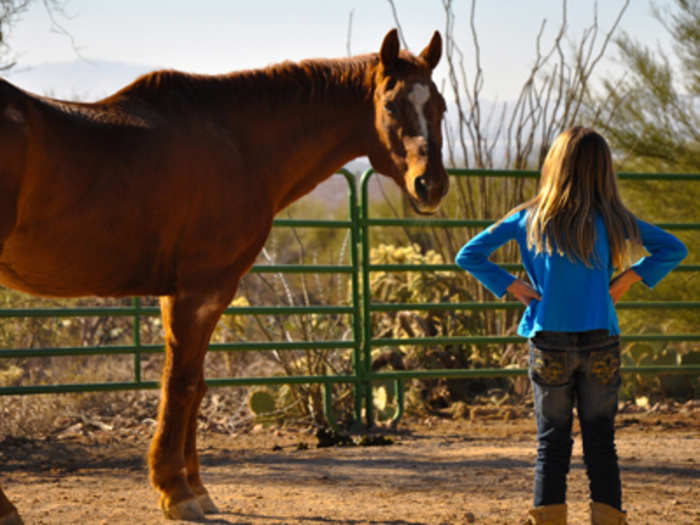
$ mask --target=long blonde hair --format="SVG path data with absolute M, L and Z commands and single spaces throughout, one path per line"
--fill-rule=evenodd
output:
M 561 133 L 555 140 L 547 154 L 541 172 L 539 190 L 536 196 L 513 210 L 529 209 L 527 232 L 527 245 L 537 253 L 545 252 L 550 254 L 555 250 L 590 267 L 595 263 L 594 252 L 596 238 L 595 211 L 600 214 L 607 230 L 611 261 L 614 267 L 620 268 L 626 266 L 641 247 L 640 235 L 635 217 L 624 205 L 620 197 L 609 147 L 604 138 L 590 128 L 574 126 Z

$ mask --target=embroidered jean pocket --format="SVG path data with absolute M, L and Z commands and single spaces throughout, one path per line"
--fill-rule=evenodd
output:
M 591 376 L 597 379 L 602 383 L 607 385 L 620 380 L 620 355 L 619 346 L 613 349 L 598 351 L 592 351 L 590 355 L 590 370 Z
M 553 386 L 562 385 L 568 382 L 566 370 L 566 363 L 567 353 L 564 351 L 550 351 L 538 349 L 533 345 L 531 345 L 530 360 L 530 368 L 532 379 L 542 384 Z

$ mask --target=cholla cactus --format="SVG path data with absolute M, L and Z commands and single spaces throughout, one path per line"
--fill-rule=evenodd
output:
M 483 313 L 469 310 L 450 309 L 446 310 L 384 312 L 373 314 L 372 338 L 406 339 L 407 344 L 397 347 L 373 348 L 373 366 L 375 370 L 389 365 L 394 368 L 409 369 L 493 367 L 505 366 L 503 345 L 411 345 L 411 338 L 480 334 L 484 331 Z M 460 271 L 412 271 L 408 272 L 374 272 L 369 276 L 373 302 L 399 303 L 456 303 L 474 300 L 465 284 L 466 274 Z M 427 408 L 443 406 L 457 400 L 466 400 L 474 393 L 485 389 L 489 386 L 506 386 L 507 380 L 437 380 L 415 381 L 407 394 L 408 399 L 422 399 Z M 444 264 L 443 257 L 431 249 L 422 254 L 419 245 L 398 246 L 390 244 L 382 244 L 370 251 L 370 264 L 410 264 L 415 265 Z

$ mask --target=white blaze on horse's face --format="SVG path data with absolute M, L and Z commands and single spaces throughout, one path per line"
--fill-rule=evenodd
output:
M 406 81 L 387 82 L 386 86 L 377 96 L 376 130 L 388 154 L 387 163 L 378 155 L 370 156 L 373 166 L 396 180 L 407 192 L 415 209 L 421 213 L 434 213 L 447 189 L 448 183 L 442 164 L 440 150 L 442 143 L 440 125 L 444 111 L 444 101 L 434 85 L 427 79 L 419 78 Z
M 430 98 L 430 87 L 421 83 L 415 83 L 407 98 L 411 102 L 416 113 L 419 126 L 420 135 L 425 138 L 426 141 L 429 140 L 429 133 L 427 121 L 424 112 L 424 107 Z

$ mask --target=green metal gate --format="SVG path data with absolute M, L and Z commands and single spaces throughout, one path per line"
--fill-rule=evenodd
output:
M 337 383 L 353 383 L 355 395 L 355 420 L 360 421 L 364 417 L 370 426 L 374 420 L 372 385 L 377 382 L 393 381 L 398 401 L 395 419 L 400 418 L 403 410 L 403 381 L 414 378 L 439 378 L 499 377 L 526 374 L 526 369 L 412 370 L 408 371 L 373 372 L 371 368 L 371 349 L 378 346 L 396 346 L 409 343 L 417 345 L 507 343 L 522 341 L 519 336 L 475 336 L 403 339 L 373 338 L 371 321 L 371 313 L 406 310 L 485 309 L 515 309 L 523 307 L 518 302 L 495 302 L 412 304 L 373 303 L 370 291 L 369 277 L 371 272 L 438 271 L 462 271 L 454 264 L 426 265 L 371 265 L 369 260 L 371 227 L 394 226 L 428 226 L 446 228 L 468 226 L 485 227 L 492 223 L 488 220 L 434 219 L 390 219 L 369 217 L 369 199 L 368 184 L 374 173 L 372 169 L 365 172 L 360 180 L 361 200 L 358 204 L 355 175 L 343 169 L 338 173 L 348 182 L 349 215 L 346 220 L 333 221 L 278 219 L 273 222 L 276 227 L 313 228 L 339 228 L 348 230 L 350 237 L 350 265 L 255 265 L 250 273 L 338 273 L 350 275 L 353 302 L 348 306 L 326 305 L 300 306 L 253 306 L 229 308 L 224 315 L 257 314 L 340 314 L 352 316 L 352 340 L 320 341 L 238 342 L 211 344 L 210 351 L 239 351 L 321 349 L 352 350 L 352 373 L 345 375 L 250 377 L 210 379 L 207 383 L 211 386 L 317 383 L 324 385 L 326 417 L 333 425 L 332 402 L 332 384 Z M 158 388 L 158 382 L 141 380 L 141 355 L 164 351 L 162 345 L 141 344 L 140 325 L 143 318 L 160 315 L 158 308 L 142 306 L 139 298 L 133 298 L 131 307 L 22 309 L 0 309 L 0 318 L 118 316 L 127 316 L 133 319 L 132 345 L 0 350 L 0 359 L 55 356 L 116 355 L 134 355 L 134 376 L 132 381 L 117 382 L 45 385 L 0 386 L 0 395 L 14 395 Z M 700 341 L 700 333 L 684 334 L 625 334 L 622 341 Z M 522 171 L 448 170 L 451 176 L 510 177 L 537 178 L 538 172 Z M 700 374 L 700 365 L 627 367 L 622 372 Z M 700 182 L 700 174 L 644 174 L 622 173 L 619 178 L 637 180 L 670 180 L 694 183 Z M 644 308 L 699 309 L 700 302 L 620 302 L 618 309 Z M 665 223 L 658 226 L 670 230 L 700 230 L 700 223 Z M 675 271 L 700 272 L 700 265 L 685 264 Z M 511 270 L 523 268 L 516 264 L 502 265 Z
M 483 336 L 466 336 L 402 339 L 373 338 L 370 316 L 372 312 L 412 310 L 446 310 L 523 309 L 520 302 L 490 302 L 414 304 L 385 304 L 372 302 L 369 286 L 369 273 L 376 271 L 398 272 L 411 271 L 462 271 L 456 264 L 418 265 L 369 265 L 370 235 L 371 226 L 431 226 L 445 228 L 469 226 L 484 228 L 492 224 L 492 220 L 470 219 L 432 219 L 406 218 L 398 219 L 372 218 L 368 216 L 369 204 L 368 183 L 374 171 L 370 170 L 363 175 L 361 183 L 362 237 L 363 309 L 364 335 L 362 352 L 365 369 L 365 381 L 371 383 L 394 381 L 395 394 L 398 401 L 394 419 L 398 421 L 403 411 L 403 383 L 406 379 L 500 377 L 528 374 L 526 368 L 471 369 L 442 369 L 378 372 L 371 372 L 371 349 L 378 346 L 396 346 L 408 344 L 428 345 L 464 343 L 480 344 L 525 342 L 522 337 L 497 335 Z M 451 176 L 519 177 L 536 179 L 540 173 L 536 171 L 479 170 L 454 170 L 447 170 Z M 624 373 L 700 374 L 700 365 L 680 366 L 648 366 L 622 367 Z M 624 334 L 621 338 L 623 342 L 642 341 L 700 341 L 700 333 L 684 334 Z M 700 182 L 700 174 L 670 174 L 620 173 L 619 178 L 630 180 L 652 180 L 681 181 L 687 183 Z M 619 309 L 662 308 L 673 309 L 700 309 L 700 302 L 656 302 L 620 302 L 615 306 Z M 659 223 L 659 227 L 669 230 L 700 230 L 700 223 Z M 368 393 L 365 398 L 366 417 L 370 425 L 374 419 L 373 397 Z M 679 272 L 700 272 L 700 265 L 686 264 L 675 269 Z M 501 264 L 504 268 L 511 271 L 523 269 L 522 264 Z

